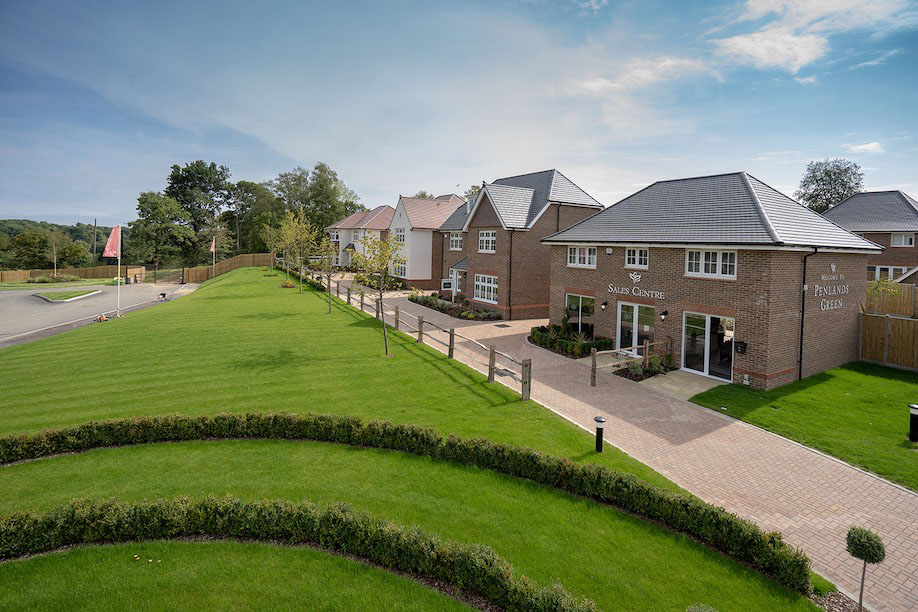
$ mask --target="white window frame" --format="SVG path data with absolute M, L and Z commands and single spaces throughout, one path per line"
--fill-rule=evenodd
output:
M 878 280 L 881 278 L 888 278 L 893 280 L 906 273 L 911 268 L 899 266 L 878 265 L 873 268 L 874 274 L 874 280 Z
M 395 228 L 394 233 L 395 241 L 401 244 L 405 244 L 406 232 L 405 228 Z
M 649 261 L 649 248 L 633 247 L 627 247 L 625 250 L 625 268 L 634 269 L 648 269 Z
M 496 246 L 497 234 L 496 230 L 480 230 L 478 233 L 478 253 L 496 253 Z
M 352 234 L 353 236 L 353 242 L 356 244 L 361 238 L 362 240 L 362 230 L 360 229 L 354 229 Z
M 686 277 L 735 280 L 738 264 L 737 251 L 729 250 L 693 249 L 686 249 L 684 273 Z M 732 273 L 723 273 L 725 264 L 732 268 Z M 697 258 L 692 257 L 697 254 Z M 711 268 L 715 271 L 710 272 Z
M 473 297 L 476 301 L 493 304 L 498 304 L 498 277 L 490 275 L 474 274 Z
M 913 248 L 915 245 L 915 234 L 906 232 L 897 232 L 891 234 L 890 244 L 892 248 Z M 896 244 L 898 238 L 900 243 Z
M 568 249 L 567 267 L 595 269 L 597 264 L 597 247 L 585 247 L 569 246 Z
M 339 233 L 337 229 L 330 231 L 330 234 L 331 240 L 336 242 L 339 241 Z
M 405 278 L 407 275 L 407 263 L 397 263 L 393 265 L 393 275 L 400 278 Z
M 448 236 L 449 244 L 449 251 L 461 251 L 463 247 L 463 237 L 462 232 L 450 232 Z

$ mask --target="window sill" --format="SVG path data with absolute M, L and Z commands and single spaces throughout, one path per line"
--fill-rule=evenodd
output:
M 647 270 L 649 269 L 649 265 L 643 265 L 645 266 L 637 265 L 629 265 L 625 264 L 624 269 L 629 270 Z
M 496 254 L 496 250 L 478 250 L 477 252 L 480 254 Z
M 714 280 L 735 281 L 737 280 L 736 276 L 714 275 L 709 275 L 698 273 L 685 273 L 684 277 L 688 278 L 710 280 Z
M 890 245 L 890 248 L 914 248 L 914 245 Z
M 498 304 L 498 300 L 490 300 L 477 297 L 473 297 L 473 301 L 489 304 L 494 304 L 494 305 Z
M 596 270 L 596 265 L 591 265 L 573 264 L 569 263 L 568 262 L 567 267 L 571 268 L 590 269 Z
M 464 249 L 460 248 L 449 248 L 448 250 L 451 252 L 460 252 Z

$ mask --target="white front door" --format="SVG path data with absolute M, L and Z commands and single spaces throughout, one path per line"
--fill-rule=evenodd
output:
M 642 345 L 645 340 L 651 343 L 654 341 L 655 310 L 653 306 L 623 302 L 618 302 L 618 323 L 616 337 L 616 349 L 624 349 L 630 353 L 637 355 L 643 355 Z
M 724 380 L 732 381 L 733 352 L 735 319 L 699 313 L 684 312 L 683 318 L 682 368 Z

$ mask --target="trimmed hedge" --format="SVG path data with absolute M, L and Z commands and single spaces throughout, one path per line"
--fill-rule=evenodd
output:
M 337 504 L 321 510 L 309 502 L 298 504 L 279 501 L 245 502 L 237 499 L 209 497 L 198 501 L 182 498 L 130 504 L 125 502 L 76 500 L 43 514 L 21 513 L 0 517 L 0 560 L 55 550 L 64 546 L 192 537 L 212 537 L 270 541 L 288 545 L 314 545 L 363 559 L 387 568 L 441 580 L 478 595 L 506 610 L 526 610 L 583 612 L 596 610 L 592 601 L 575 599 L 557 584 L 550 588 L 536 586 L 528 578 L 515 576 L 511 565 L 488 547 L 444 541 L 417 528 L 410 529 L 352 510 L 347 504 Z
M 377 421 L 364 423 L 359 417 L 261 413 L 257 414 L 221 414 L 210 416 L 163 416 L 103 421 L 30 435 L 26 434 L 0 437 L 0 464 L 95 448 L 157 442 L 209 439 L 241 439 L 250 438 L 311 440 L 387 449 L 483 468 L 526 479 L 574 494 L 611 504 L 625 511 L 660 523 L 675 531 L 688 535 L 741 562 L 757 568 L 780 583 L 805 594 L 810 590 L 809 559 L 802 551 L 785 543 L 778 532 L 765 532 L 753 523 L 691 496 L 658 488 L 631 475 L 593 464 L 575 464 L 567 459 L 553 457 L 530 449 L 494 443 L 481 439 L 444 438 L 432 429 Z

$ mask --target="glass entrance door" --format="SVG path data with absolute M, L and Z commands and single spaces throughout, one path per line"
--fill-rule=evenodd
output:
M 682 356 L 682 367 L 703 374 L 726 380 L 732 380 L 732 365 L 735 319 L 695 313 L 684 313 Z
M 646 339 L 650 344 L 654 341 L 655 307 L 622 302 L 618 302 L 618 324 L 616 338 L 616 349 L 626 349 L 631 353 L 638 355 L 643 355 L 643 343 Z

